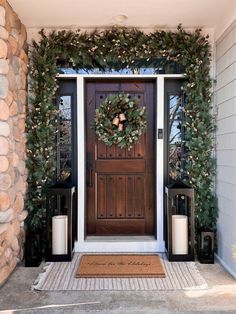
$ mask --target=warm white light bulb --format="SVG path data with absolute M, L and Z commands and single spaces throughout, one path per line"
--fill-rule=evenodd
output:
M 127 20 L 128 18 L 128 16 L 124 14 L 121 14 L 114 16 L 113 19 L 114 20 L 117 22 L 121 23 Z

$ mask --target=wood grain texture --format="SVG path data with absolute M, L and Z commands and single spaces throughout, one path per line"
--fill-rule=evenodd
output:
M 154 96 L 155 85 L 154 81 L 102 80 L 87 81 L 86 88 L 86 97 L 85 101 L 86 109 L 86 143 L 87 159 L 86 163 L 87 177 L 87 216 L 86 235 L 141 235 L 154 234 L 155 228 L 154 222 L 155 218 L 154 207 L 155 209 L 155 183 L 154 176 L 155 170 L 154 166 L 155 154 L 155 115 Z M 139 143 L 135 145 L 129 152 L 127 149 L 121 149 L 115 145 L 108 147 L 103 142 L 96 140 L 95 131 L 90 128 L 95 115 L 95 111 L 105 99 L 108 95 L 120 93 L 118 92 L 125 92 L 139 99 L 141 106 L 146 106 L 147 116 L 147 131 L 141 138 Z

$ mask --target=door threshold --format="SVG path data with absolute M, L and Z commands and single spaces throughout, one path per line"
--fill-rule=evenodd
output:
M 165 243 L 162 241 L 156 239 L 154 235 L 150 235 L 146 236 L 88 236 L 82 241 L 75 242 L 74 252 L 101 253 L 122 253 L 120 252 L 129 253 L 135 253 L 139 252 L 139 253 L 165 252 Z
M 85 238 L 85 242 L 143 242 L 154 241 L 156 240 L 154 235 L 148 235 L 144 236 L 88 236 Z

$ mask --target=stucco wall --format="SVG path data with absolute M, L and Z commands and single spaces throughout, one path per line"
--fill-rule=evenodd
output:
M 235 277 L 236 275 L 236 261 L 232 255 L 232 245 L 236 243 L 236 20 L 223 34 L 216 42 L 216 78 L 217 82 L 215 88 L 215 101 L 218 113 L 217 118 L 217 146 L 216 150 L 217 156 L 217 192 L 219 203 L 218 236 L 218 255 L 222 262 Z
M 27 64 L 28 60 L 26 52 L 26 29 L 8 3 L 4 0 L 0 0 L 0 285 L 7 279 L 9 275 L 14 269 L 19 259 L 22 258 L 23 250 L 24 232 L 21 226 L 27 214 L 24 210 L 24 200 L 26 189 L 25 146 L 26 139 L 25 137 L 26 93 Z

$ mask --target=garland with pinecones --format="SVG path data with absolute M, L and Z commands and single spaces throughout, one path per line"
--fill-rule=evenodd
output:
M 138 142 L 143 133 L 145 132 L 147 124 L 145 107 L 140 107 L 139 102 L 137 98 L 131 98 L 130 94 L 120 93 L 122 94 L 112 95 L 108 96 L 101 104 L 99 108 L 96 109 L 96 114 L 92 126 L 95 130 L 98 140 L 102 141 L 109 146 L 116 145 L 122 149 L 127 148 L 129 151 L 133 146 L 134 144 Z

